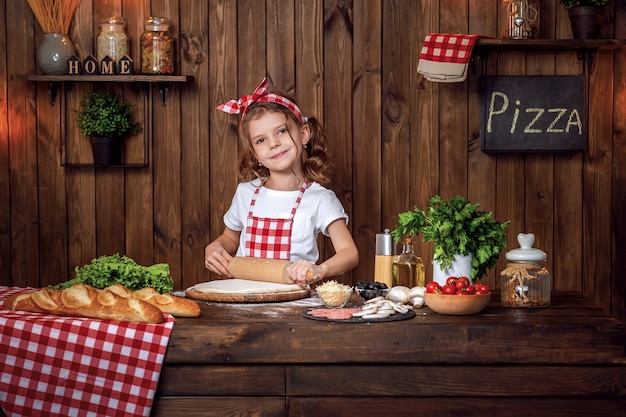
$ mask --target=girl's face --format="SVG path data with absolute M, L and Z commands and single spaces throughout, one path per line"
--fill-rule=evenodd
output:
M 299 128 L 295 122 L 281 113 L 266 111 L 259 117 L 248 122 L 248 131 L 251 144 L 259 163 L 268 168 L 270 172 L 294 172 L 298 174 L 302 173 L 301 158 L 303 147 L 309 142 L 310 130 L 307 123 Z

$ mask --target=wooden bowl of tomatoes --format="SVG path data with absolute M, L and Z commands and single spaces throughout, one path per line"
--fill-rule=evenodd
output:
M 424 298 L 426 306 L 436 313 L 447 315 L 470 315 L 480 313 L 488 304 L 491 297 L 491 293 L 489 287 L 485 284 L 472 284 L 468 277 L 449 277 L 443 286 L 435 282 L 429 282 L 426 287 L 426 292 Z

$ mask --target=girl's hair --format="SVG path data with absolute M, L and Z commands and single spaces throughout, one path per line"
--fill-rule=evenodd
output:
M 269 170 L 265 167 L 260 165 L 254 154 L 249 133 L 249 122 L 257 119 L 268 112 L 276 112 L 284 115 L 287 122 L 292 121 L 299 130 L 303 123 L 287 108 L 280 104 L 272 102 L 257 102 L 249 106 L 239 125 L 239 138 L 242 146 L 239 161 L 239 178 L 243 181 L 248 181 L 258 178 L 268 178 Z M 328 157 L 326 136 L 320 122 L 314 118 L 308 118 L 307 123 L 310 129 L 310 139 L 302 153 L 302 167 L 306 179 L 325 185 L 330 181 L 329 175 L 332 167 Z

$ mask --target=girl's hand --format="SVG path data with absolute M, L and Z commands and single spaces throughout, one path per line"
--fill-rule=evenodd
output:
M 210 271 L 224 276 L 231 277 L 228 268 L 229 263 L 232 257 L 218 242 L 213 242 L 205 248 L 205 267 Z
M 312 283 L 319 281 L 325 277 L 325 268 L 321 265 L 316 265 L 306 260 L 300 260 L 293 263 L 286 268 L 286 270 L 290 278 L 297 284 L 304 288 L 306 288 Z M 314 275 L 314 279 L 307 279 L 307 274 L 311 275 L 309 271 Z
M 237 249 L 238 233 L 227 228 L 226 228 L 223 234 L 210 244 L 205 247 L 205 267 L 210 271 L 227 277 L 232 278 L 228 268 L 229 263 Z

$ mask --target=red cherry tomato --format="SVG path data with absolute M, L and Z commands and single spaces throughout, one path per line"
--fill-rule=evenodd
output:
M 438 283 L 433 281 L 434 282 L 431 282 L 427 283 L 426 288 L 426 292 L 429 293 L 434 293 L 439 289 L 441 288 L 439 284 Z
M 462 282 L 466 285 L 464 286 L 469 286 L 471 285 L 471 281 L 468 277 L 464 276 L 460 276 L 462 277 L 457 278 L 457 282 Z
M 486 284 L 475 284 L 475 289 L 480 291 L 484 293 L 489 293 L 490 290 L 488 285 Z
M 474 295 L 476 291 L 474 286 L 471 286 L 471 285 L 464 288 L 466 294 L 469 295 Z
M 457 290 L 460 290 L 468 287 L 467 283 L 463 280 L 462 279 L 459 279 L 455 282 L 455 286 Z
M 452 295 L 454 295 L 456 292 L 456 287 L 452 285 L 445 285 L 442 289 L 443 294 Z
M 457 279 L 456 277 L 452 276 L 451 276 L 446 279 L 446 285 L 450 285 L 450 284 L 454 285 L 456 283 Z

